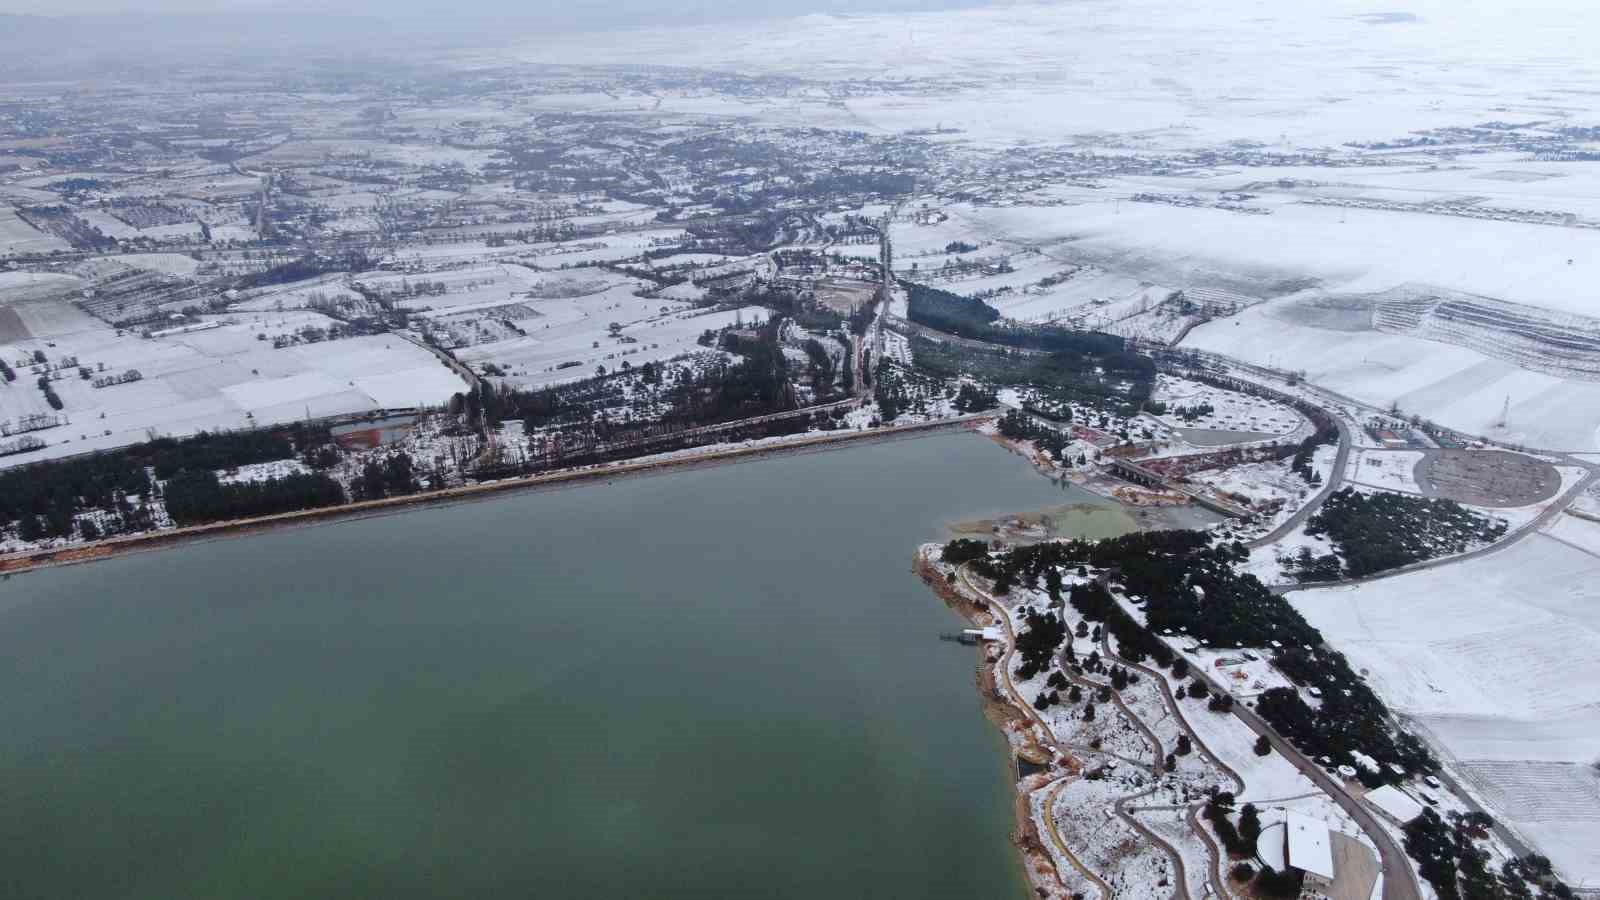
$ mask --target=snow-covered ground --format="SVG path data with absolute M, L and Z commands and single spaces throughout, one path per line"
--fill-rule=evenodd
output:
M 1184 344 L 1256 363 L 1303 371 L 1314 383 L 1383 409 L 1393 404 L 1449 427 L 1502 440 L 1555 449 L 1591 449 L 1600 444 L 1600 383 L 1568 380 L 1521 368 L 1470 349 L 1398 334 L 1316 328 L 1275 317 L 1269 304 L 1194 329 Z M 1498 424 L 1509 402 L 1506 427 Z
M 1289 6 L 1231 0 L 1202 6 L 1098 1 L 1084 4 L 1005 5 L 919 14 L 825 15 L 691 28 L 660 27 L 559 41 L 532 40 L 514 56 L 523 62 L 626 65 L 651 58 L 727 71 L 874 79 L 891 60 L 898 78 L 957 79 L 949 89 L 922 92 L 856 91 L 842 101 L 800 92 L 756 100 L 731 97 L 712 107 L 701 91 L 660 96 L 594 94 L 546 100 L 587 109 L 700 110 L 763 116 L 788 122 L 895 132 L 938 124 L 960 131 L 946 139 L 1009 148 L 1023 142 L 1111 144 L 1119 138 L 1136 147 L 1215 145 L 1242 139 L 1278 148 L 1335 146 L 1349 140 L 1386 139 L 1436 125 L 1539 118 L 1548 107 L 1548 70 L 1505 65 L 1509 60 L 1548 59 L 1567 78 L 1590 84 L 1585 55 L 1568 36 L 1600 28 L 1592 7 L 1561 4 L 1513 7 L 1487 3 L 1466 8 L 1433 0 L 1407 7 L 1414 15 L 1386 19 L 1392 7 L 1364 0 Z M 1595 107 L 1590 97 L 1562 95 L 1576 117 Z M 1408 91 L 1393 90 L 1397 59 L 1408 62 Z M 1244 29 L 1251 35 L 1249 55 L 1234 52 Z
M 661 302 L 646 300 L 627 293 L 611 304 L 595 303 L 595 313 L 584 312 L 572 301 L 539 301 L 539 309 L 561 308 L 547 324 L 543 318 L 526 322 L 528 335 L 469 347 L 457 352 L 464 361 L 495 364 L 507 373 L 506 382 L 524 387 L 541 387 L 593 376 L 600 366 L 611 372 L 625 364 L 632 366 L 674 358 L 701 349 L 698 340 L 706 330 L 716 331 L 733 325 L 756 326 L 767 320 L 767 310 L 758 307 L 719 311 L 685 309 L 675 304 L 665 315 L 658 312 Z M 622 334 L 634 342 L 622 342 L 610 336 L 606 323 L 617 319 L 627 324 Z
M 1158 419 L 1171 428 L 1249 433 L 1260 436 L 1286 437 L 1297 431 L 1306 420 L 1297 411 L 1273 400 L 1249 395 L 1166 374 L 1159 374 L 1152 393 L 1152 400 L 1168 405 L 1167 412 Z M 1187 409 L 1191 416 L 1182 415 Z
M 1493 811 L 1540 847 L 1573 883 L 1600 877 L 1600 713 L 1592 689 L 1600 681 L 1600 555 L 1600 524 L 1565 515 L 1545 531 L 1485 557 L 1356 586 L 1293 592 L 1291 602 L 1361 671 L 1386 702 L 1415 721 L 1448 756 L 1467 783 Z
M 312 312 L 245 312 L 216 318 L 217 328 L 151 339 L 114 329 L 61 300 L 40 300 L 12 306 L 32 337 L 0 345 L 8 362 L 41 350 L 50 364 L 74 356 L 78 361 L 51 384 L 63 402 L 67 426 L 35 433 L 49 444 L 41 451 L 0 458 L 3 466 L 144 442 L 153 434 L 183 436 L 202 430 L 235 429 L 380 409 L 440 404 L 465 388 L 464 382 L 427 351 L 395 335 L 363 336 L 274 348 L 274 339 L 292 337 L 308 327 L 327 329 L 332 320 Z M 17 369 L 18 381 L 0 387 L 0 421 L 53 411 L 33 382 L 37 376 L 30 367 Z M 79 375 L 78 366 L 90 368 L 94 377 L 137 370 L 143 378 L 98 389 Z
M 38 230 L 18 216 L 17 212 L 9 207 L 0 206 L 0 257 L 25 254 L 46 253 L 56 250 L 70 249 L 70 245 L 53 235 Z
M 1391 451 L 1365 449 L 1351 452 L 1344 475 L 1347 481 L 1361 485 L 1409 494 L 1418 494 L 1422 492 L 1415 479 L 1415 468 L 1425 455 L 1419 451 Z

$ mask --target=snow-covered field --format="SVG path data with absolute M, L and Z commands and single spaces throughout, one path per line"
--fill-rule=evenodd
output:
M 1418 451 L 1391 451 L 1365 449 L 1352 452 L 1346 466 L 1345 479 L 1361 485 L 1405 493 L 1416 494 L 1421 492 L 1415 478 L 1415 467 L 1425 454 Z
M 71 424 L 36 434 L 50 445 L 41 451 L 2 458 L 0 464 L 16 464 L 146 441 L 151 434 L 184 435 L 201 430 L 248 427 L 378 409 L 442 403 L 466 385 L 430 353 L 394 335 L 357 337 L 274 348 L 272 339 L 297 333 L 308 327 L 326 328 L 331 321 L 314 312 L 244 313 L 217 318 L 220 328 L 149 340 L 116 330 L 59 300 L 27 301 L 13 306 L 32 338 L 0 345 L 0 353 L 11 361 L 41 349 L 50 363 L 71 356 L 98 375 L 137 370 L 143 379 L 97 389 L 72 366 L 53 384 Z M 37 374 L 18 368 L 18 381 L 0 388 L 0 419 L 53 412 L 33 382 Z
M 1168 411 L 1158 419 L 1173 428 L 1245 432 L 1275 437 L 1285 437 L 1299 429 L 1305 418 L 1289 407 L 1270 399 L 1248 395 L 1165 374 L 1159 374 L 1152 395 L 1153 400 L 1168 405 Z M 1191 417 L 1181 415 L 1185 408 L 1196 414 Z M 1211 409 L 1207 412 L 1200 412 L 1207 407 Z
M 1436 422 L 1471 433 L 1553 449 L 1591 449 L 1600 445 L 1600 383 L 1565 380 L 1487 357 L 1472 350 L 1408 336 L 1367 331 L 1340 331 L 1301 325 L 1275 316 L 1269 304 L 1196 328 L 1184 343 L 1255 363 L 1302 371 L 1314 383 L 1381 408 L 1396 404 L 1406 413 L 1419 413 Z M 1507 427 L 1497 425 L 1509 398 Z
M 15 210 L 9 207 L 0 207 L 0 256 L 40 253 L 70 249 L 70 245 L 51 234 L 47 234 L 34 228 L 18 216 Z
M 954 83 L 938 92 L 861 92 L 840 103 L 798 93 L 759 104 L 730 98 L 715 111 L 755 113 L 793 123 L 899 131 L 939 124 L 961 131 L 947 139 L 1011 148 L 1020 142 L 1125 141 L 1133 146 L 1218 144 L 1239 139 L 1280 146 L 1329 146 L 1356 139 L 1385 139 L 1416 129 L 1463 121 L 1523 120 L 1547 115 L 1549 73 L 1588 85 L 1587 57 L 1569 36 L 1598 28 L 1592 7 L 1564 4 L 1467 6 L 1434 0 L 1406 5 L 1413 17 L 1384 18 L 1396 8 L 1368 0 L 1290 6 L 1231 0 L 1198 6 L 1095 0 L 1085 3 L 1004 5 L 922 14 L 826 15 L 692 28 L 654 28 L 570 40 L 529 42 L 515 57 L 525 62 L 626 65 L 650 58 L 747 74 L 807 72 L 815 77 L 878 77 L 887 63 L 899 78 L 937 78 Z M 682 96 L 588 95 L 577 101 L 584 108 L 687 110 L 709 108 L 696 91 Z M 1596 101 L 1565 94 L 1561 102 L 1579 116 Z M 1544 59 L 1550 68 L 1513 68 L 1502 61 Z M 1395 89 L 1400 60 L 1411 62 L 1403 91 Z M 1251 34 L 1249 54 L 1236 53 L 1242 28 Z
M 539 309 L 555 309 L 550 318 L 524 322 L 528 335 L 474 346 L 457 352 L 461 359 L 477 364 L 492 363 L 507 372 L 506 382 L 526 387 L 541 387 L 593 376 L 601 366 L 610 372 L 626 363 L 630 366 L 673 358 L 700 349 L 698 339 L 708 329 L 715 331 L 734 324 L 757 325 L 766 320 L 766 309 L 754 308 L 726 311 L 687 310 L 675 304 L 667 314 L 658 312 L 662 305 L 659 300 L 642 300 L 625 291 L 616 296 L 606 295 L 609 303 L 595 303 L 595 313 L 581 312 L 581 306 L 573 300 L 540 301 Z M 637 342 L 623 343 L 609 335 L 606 325 L 610 320 L 627 324 L 621 334 Z
M 1364 672 L 1369 682 L 1392 707 L 1412 718 L 1458 765 L 1468 783 L 1493 810 L 1543 849 L 1572 882 L 1600 877 L 1600 742 L 1600 707 L 1595 704 L 1594 686 L 1600 683 L 1600 555 L 1600 524 L 1567 515 L 1542 532 L 1486 557 L 1356 586 L 1293 592 L 1292 603 Z

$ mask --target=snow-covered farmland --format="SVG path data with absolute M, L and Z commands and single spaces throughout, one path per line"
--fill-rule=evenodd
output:
M 70 249 L 70 245 L 53 235 L 39 231 L 20 218 L 15 210 L 9 207 L 0 207 L 0 256 L 41 253 Z
M 1496 814 L 1538 845 L 1573 882 L 1600 877 L 1600 734 L 1600 712 L 1592 694 L 1600 679 L 1600 558 L 1589 548 L 1600 546 L 1600 524 L 1567 516 L 1548 529 L 1489 556 L 1360 585 L 1291 593 L 1292 603 L 1354 664 L 1392 707 L 1411 718 L 1454 762 L 1469 786 Z
M 203 430 L 245 427 L 388 408 L 441 403 L 464 388 L 464 383 L 428 351 L 392 334 L 274 346 L 274 339 L 303 334 L 308 327 L 326 329 L 332 321 L 314 312 L 246 313 L 214 318 L 217 328 L 149 339 L 118 331 L 59 299 L 20 302 L 10 307 L 31 336 L 0 344 L 0 354 L 14 363 L 40 350 L 52 366 L 71 356 L 78 362 L 61 370 L 52 384 L 70 424 L 38 433 L 49 445 L 41 451 L 3 458 L 7 465 L 142 442 L 154 434 L 184 435 Z M 17 366 L 18 381 L 0 387 L 0 420 L 54 412 L 34 383 L 40 372 Z M 98 388 L 80 375 L 79 367 L 90 369 L 92 377 L 138 371 L 140 379 Z
M 1184 343 L 1259 364 L 1303 371 L 1311 382 L 1381 408 L 1397 404 L 1403 412 L 1417 412 L 1441 424 L 1471 433 L 1553 449 L 1591 449 L 1600 445 L 1600 383 L 1562 379 L 1491 358 L 1470 349 L 1399 334 L 1311 327 L 1274 313 L 1271 303 L 1196 328 Z M 1505 427 L 1499 425 L 1502 411 L 1509 408 Z
M 599 367 L 609 370 L 672 358 L 701 349 L 697 339 L 707 330 L 717 330 L 737 324 L 756 325 L 766 320 L 766 309 L 747 308 L 738 310 L 706 311 L 683 309 L 630 322 L 620 334 L 635 341 L 628 344 L 610 336 L 603 324 L 614 311 L 552 323 L 528 331 L 528 335 L 474 346 L 458 351 L 458 357 L 481 367 L 491 363 L 506 373 L 505 382 L 522 387 L 540 387 L 592 376 Z

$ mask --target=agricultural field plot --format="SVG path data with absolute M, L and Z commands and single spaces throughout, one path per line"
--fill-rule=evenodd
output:
M 326 330 L 333 322 L 313 312 L 253 313 L 215 318 L 216 328 L 149 340 L 117 331 L 61 301 L 36 301 L 14 307 L 33 337 L 0 345 L 8 359 L 41 350 L 51 362 L 72 356 L 95 377 L 138 371 L 140 379 L 98 388 L 69 366 L 53 384 L 70 425 L 39 434 L 50 443 L 42 451 L 5 458 L 8 465 L 147 441 L 151 433 L 180 436 L 203 430 L 245 427 L 380 409 L 443 403 L 466 385 L 430 353 L 392 334 L 274 346 L 274 340 L 304 334 L 307 327 Z M 0 389 L 0 420 L 53 411 L 34 384 L 32 370 L 19 370 L 19 381 Z
M 1497 793 L 1513 797 L 1551 781 L 1571 783 L 1600 758 L 1600 711 L 1594 704 L 1593 685 L 1600 683 L 1600 557 L 1581 547 L 1600 545 L 1600 524 L 1567 516 L 1548 534 L 1537 534 L 1486 557 L 1355 586 L 1302 591 L 1288 595 L 1296 608 L 1351 660 L 1385 701 L 1420 727 L 1446 758 L 1456 760 L 1494 813 L 1533 840 L 1573 882 L 1600 877 L 1600 807 L 1584 804 L 1496 804 Z
M 479 172 L 498 155 L 493 151 L 451 147 L 434 144 L 392 144 L 384 141 L 311 139 L 290 141 L 241 161 L 241 165 L 251 169 L 262 166 L 303 166 L 344 159 L 380 159 L 408 165 L 444 167 L 459 165 L 473 172 Z
M 1501 451 L 1473 450 L 1439 450 L 1426 453 L 1416 466 L 1416 482 L 1425 496 L 1447 498 L 1475 506 L 1497 508 L 1520 507 L 1545 502 L 1554 497 L 1562 486 L 1561 473 L 1550 463 L 1530 457 Z
M 898 217 L 891 223 L 890 230 L 898 265 L 904 267 L 915 261 L 919 263 L 919 268 L 934 267 L 947 258 L 961 258 L 995 252 L 990 248 L 981 246 L 964 221 L 951 217 L 941 210 L 920 209 L 910 218 Z M 959 245 L 973 248 L 968 250 Z
M 0 256 L 43 253 L 47 253 L 56 250 L 67 250 L 71 249 L 69 244 L 54 235 L 39 231 L 19 216 L 14 208 L 0 206 Z
M 272 286 L 243 292 L 240 300 L 228 304 L 231 311 L 250 312 L 265 312 L 312 308 L 337 310 L 343 315 L 369 314 L 377 311 L 377 307 L 360 294 L 349 287 L 347 276 L 340 274 L 332 274 L 292 283 Z
M 1046 266 L 1033 268 L 1033 274 L 1048 269 L 1042 278 L 1027 283 L 1015 291 L 998 296 L 992 303 L 1008 317 L 1027 322 L 1070 321 L 1091 329 L 1104 330 L 1119 322 L 1149 312 L 1175 291 L 1091 267 L 1078 268 L 1050 260 Z M 1056 278 L 1064 279 L 1050 284 Z
M 491 363 L 505 373 L 504 382 L 519 387 L 543 387 L 589 377 L 603 367 L 606 371 L 674 358 L 702 348 L 698 341 L 705 330 L 716 330 L 735 325 L 757 325 L 766 320 L 767 310 L 751 307 L 738 310 L 703 311 L 682 309 L 641 319 L 631 319 L 620 335 L 635 341 L 631 344 L 610 336 L 605 323 L 617 310 L 584 316 L 571 315 L 516 338 L 473 346 L 457 352 L 458 357 L 481 369 Z
M 1253 363 L 1304 372 L 1307 380 L 1377 407 L 1396 405 L 1404 412 L 1418 412 L 1440 424 L 1466 432 L 1543 448 L 1585 450 L 1600 447 L 1600 383 L 1565 379 L 1524 369 L 1468 349 L 1405 335 L 1301 325 L 1273 315 L 1273 304 L 1263 304 L 1234 316 L 1195 327 L 1183 344 L 1232 356 Z M 1502 427 L 1500 421 L 1509 397 L 1509 412 Z
M 1521 761 L 1513 762 L 1462 762 L 1461 768 L 1467 784 L 1490 808 L 1498 810 L 1562 868 L 1574 874 L 1600 872 L 1600 781 L 1600 771 L 1592 764 Z M 1593 878 L 1592 874 L 1578 878 Z
M 99 230 L 108 237 L 119 239 L 136 238 L 140 236 L 140 231 L 121 220 L 103 211 L 91 209 L 85 209 L 78 214 L 86 222 Z
M 117 262 L 139 269 L 169 275 L 185 277 L 196 275 L 199 271 L 201 264 L 191 256 L 180 253 L 132 253 L 109 257 Z

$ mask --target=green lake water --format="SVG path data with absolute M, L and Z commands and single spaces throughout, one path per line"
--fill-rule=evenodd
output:
M 201 544 L 17 577 L 0 584 L 0 896 L 7 898 L 716 898 L 1008 898 L 1026 895 L 1012 847 L 1007 764 L 1001 738 L 982 716 L 973 680 L 976 651 L 936 639 L 963 624 L 908 570 L 917 543 L 945 539 L 944 522 L 1095 500 L 1077 489 L 1057 487 L 985 439 L 947 434 L 475 501 Z M 1104 512 L 1093 517 L 1097 532 L 1132 525 Z

